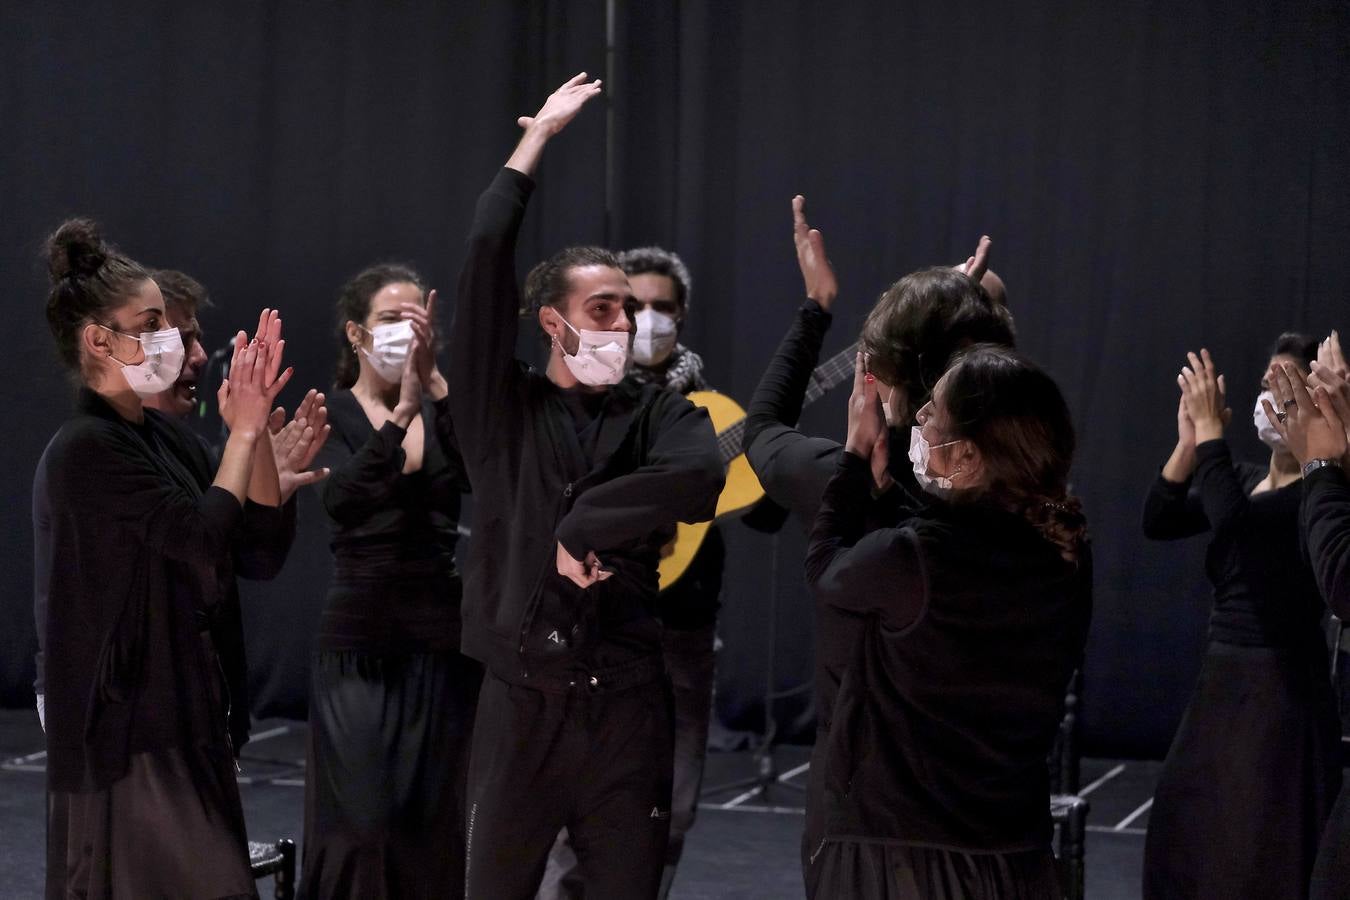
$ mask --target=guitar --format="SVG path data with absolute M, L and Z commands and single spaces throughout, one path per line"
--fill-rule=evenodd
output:
M 719 497 L 714 519 L 694 524 L 677 522 L 675 539 L 665 547 L 658 568 L 660 589 L 664 590 L 676 582 L 685 572 L 700 548 L 713 522 L 745 513 L 763 498 L 765 493 L 742 450 L 747 414 L 733 399 L 715 391 L 695 391 L 686 396 L 692 403 L 707 410 L 717 435 L 718 448 L 726 473 L 726 483 Z M 805 394 L 803 408 L 811 404 L 829 390 L 853 375 L 858 344 L 854 344 L 817 366 L 810 378 Z

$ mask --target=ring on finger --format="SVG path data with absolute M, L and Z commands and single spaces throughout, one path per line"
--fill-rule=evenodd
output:
M 1279 423 L 1285 423 L 1288 417 L 1288 413 L 1284 411 L 1276 412 L 1276 418 Z
M 1283 402 L 1284 409 L 1288 409 L 1297 405 L 1297 399 L 1291 398 Z

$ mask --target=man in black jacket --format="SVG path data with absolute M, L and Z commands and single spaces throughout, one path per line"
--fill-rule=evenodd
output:
M 465 569 L 462 650 L 486 666 L 473 742 L 466 854 L 467 897 L 528 900 L 537 889 L 550 847 L 562 826 L 569 830 L 590 897 L 638 898 L 655 896 L 666 846 L 672 769 L 672 713 L 655 605 L 659 548 L 673 533 L 675 522 L 711 519 L 724 476 L 708 415 L 674 392 L 626 379 L 631 291 L 615 256 L 597 248 L 569 248 L 537 266 L 526 279 L 524 299 L 552 344 L 546 374 L 537 374 L 513 359 L 520 299 L 514 271 L 515 243 L 542 149 L 601 88 L 581 74 L 558 89 L 535 116 L 518 120 L 525 134 L 477 204 L 450 337 L 451 410 L 476 499 L 475 532 Z

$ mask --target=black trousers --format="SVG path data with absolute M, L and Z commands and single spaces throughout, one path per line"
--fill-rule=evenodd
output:
M 469 774 L 470 802 L 467 820 L 466 900 L 531 900 L 540 884 L 548 855 L 560 829 L 568 829 L 590 900 L 639 900 L 656 897 L 667 846 L 673 764 L 673 717 L 670 683 L 664 678 L 624 690 L 595 690 L 582 685 L 557 693 L 509 684 L 488 673 L 484 679 L 474 731 Z

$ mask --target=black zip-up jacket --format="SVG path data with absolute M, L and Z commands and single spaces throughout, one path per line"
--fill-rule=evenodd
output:
M 1314 472 L 1303 480 L 1302 519 L 1307 547 L 1322 595 L 1334 613 L 1342 619 L 1350 619 L 1350 480 L 1342 468 L 1327 467 Z
M 599 690 L 626 688 L 654 678 L 662 672 L 659 622 L 653 617 L 659 548 L 673 533 L 675 521 L 697 522 L 711 518 L 725 477 L 708 413 L 674 392 L 625 380 L 609 390 L 596 417 L 593 458 L 587 459 L 561 389 L 514 358 L 520 303 L 514 260 L 517 235 L 534 182 L 519 172 L 504 167 L 478 201 L 459 284 L 455 318 L 450 333 L 450 400 L 455 429 L 475 497 L 474 531 L 464 567 L 462 652 L 484 663 L 500 679 L 541 689 L 563 689 L 580 682 Z M 593 551 L 613 576 L 583 591 L 556 571 L 556 549 L 559 542 L 577 560 Z

